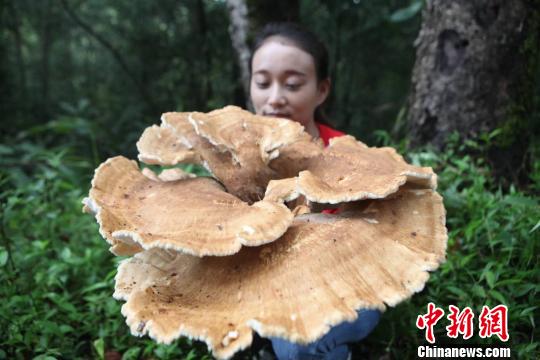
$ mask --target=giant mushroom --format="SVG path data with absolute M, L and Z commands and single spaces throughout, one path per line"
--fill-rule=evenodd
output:
M 102 236 L 110 243 L 113 254 L 131 256 L 120 263 L 113 297 L 125 301 L 122 310 L 133 335 L 147 334 L 158 342 L 169 343 L 181 336 L 204 340 L 217 358 L 228 358 L 251 344 L 254 330 L 261 336 L 275 336 L 302 343 L 309 343 L 323 336 L 333 325 L 356 318 L 358 309 L 394 306 L 422 289 L 432 271 L 445 259 L 447 237 L 442 197 L 436 193 L 436 177 L 432 170 L 407 164 L 392 148 L 370 148 L 350 136 L 334 139 L 326 150 L 292 121 L 260 117 L 236 107 L 228 107 L 208 113 L 166 113 L 161 125 L 148 128 L 138 142 L 139 160 L 153 164 L 199 163 L 208 168 L 214 178 L 193 178 L 175 169 L 156 174 L 148 170 L 141 171 L 135 162 L 121 157 L 109 159 L 97 169 L 83 209 L 96 215 Z M 312 203 L 337 204 L 342 210 L 335 214 L 316 213 Z

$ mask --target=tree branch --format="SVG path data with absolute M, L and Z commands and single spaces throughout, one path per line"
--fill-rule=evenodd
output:
M 250 77 L 249 70 L 249 65 L 250 51 L 247 42 L 247 37 L 249 26 L 248 11 L 247 6 L 244 0 L 227 0 L 227 7 L 229 12 L 230 22 L 229 32 L 233 46 L 237 54 L 243 88 L 246 95 L 249 94 L 249 81 Z

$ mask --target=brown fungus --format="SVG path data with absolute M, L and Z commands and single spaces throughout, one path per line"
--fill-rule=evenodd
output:
M 263 336 L 275 336 L 306 344 L 321 337 L 335 324 L 356 318 L 358 309 L 394 306 L 422 289 L 432 271 L 444 261 L 447 237 L 443 201 L 436 191 L 436 176 L 431 169 L 409 165 L 391 148 L 370 148 L 349 136 L 332 139 L 328 149 L 305 133 L 300 125 L 287 120 L 259 117 L 235 107 L 228 107 L 209 113 L 165 113 L 161 125 L 148 128 L 137 144 L 141 162 L 169 166 L 181 163 L 194 163 L 204 165 L 215 178 L 193 178 L 177 169 L 165 170 L 158 175 L 147 169 L 140 171 L 136 163 L 121 157 L 110 159 L 97 169 L 83 210 L 95 214 L 101 233 L 111 245 L 111 251 L 119 255 L 135 255 L 119 264 L 114 297 L 127 301 L 121 308 L 134 335 L 147 334 L 158 342 L 169 343 L 181 335 L 205 341 L 216 357 L 227 358 L 251 344 L 254 330 Z M 337 214 L 314 214 L 306 205 L 310 202 L 341 205 Z
M 427 271 L 435 269 L 445 258 L 446 233 L 444 211 L 441 197 L 431 190 L 401 190 L 398 197 L 388 200 L 375 200 L 362 212 L 336 215 L 312 214 L 298 216 L 280 241 L 254 248 L 244 248 L 233 256 L 200 258 L 158 249 L 141 253 L 121 264 L 116 278 L 115 297 L 127 301 L 122 309 L 133 334 L 140 335 L 147 334 L 158 342 L 169 343 L 180 336 L 204 340 L 217 358 L 227 358 L 251 344 L 254 330 L 264 337 L 276 336 L 300 343 L 312 342 L 326 333 L 330 327 L 343 321 L 356 319 L 356 309 L 365 308 L 384 309 L 386 305 L 393 306 L 422 289 L 429 276 Z M 140 332 L 137 326 L 142 320 L 148 323 Z M 224 341 L 232 330 L 237 336 Z M 411 216 L 411 209 L 416 209 L 419 215 Z M 418 233 L 414 239 L 410 235 L 412 231 Z
M 261 199 L 269 180 L 284 177 L 270 167 L 269 162 L 279 156 L 281 149 L 310 136 L 303 132 L 302 126 L 290 120 L 270 118 L 254 115 L 235 106 L 228 107 L 208 113 L 167 113 L 163 115 L 161 127 L 154 126 L 146 130 L 137 144 L 139 151 L 139 160 L 150 164 L 173 165 L 180 163 L 196 163 L 204 166 L 226 187 L 227 191 L 248 202 L 254 202 Z
M 298 192 L 304 195 L 310 201 L 320 203 L 337 203 L 355 201 L 359 200 L 384 198 L 396 191 L 407 182 L 413 182 L 422 187 L 436 189 L 436 178 L 431 168 L 423 168 L 407 164 L 399 154 L 392 148 L 370 148 L 350 136 L 343 136 L 329 140 L 331 145 L 318 155 L 310 159 L 305 170 L 299 173 L 298 186 Z
M 119 245 L 132 247 L 134 252 L 157 247 L 172 249 L 198 256 L 211 255 L 228 255 L 238 252 L 242 245 L 256 246 L 273 241 L 281 236 L 292 222 L 293 214 L 280 202 L 263 200 L 250 205 L 225 192 L 219 184 L 210 178 L 186 178 L 174 181 L 157 181 L 142 174 L 135 162 L 122 157 L 116 157 L 106 161 L 96 170 L 89 196 L 85 201 L 86 206 L 93 209 L 100 226 L 100 232 L 112 246 L 111 250 L 116 253 L 115 246 Z

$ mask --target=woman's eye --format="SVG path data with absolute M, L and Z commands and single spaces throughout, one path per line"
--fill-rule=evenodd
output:
M 303 84 L 292 83 L 290 84 L 285 84 L 286 89 L 291 90 L 289 91 L 294 91 L 298 90 L 301 86 Z
M 264 89 L 269 87 L 269 82 L 256 82 L 257 87 L 260 89 Z

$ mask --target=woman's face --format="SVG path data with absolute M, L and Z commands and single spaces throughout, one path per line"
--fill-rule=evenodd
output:
M 298 122 L 306 127 L 313 126 L 315 109 L 324 102 L 328 94 L 330 84 L 328 79 L 320 82 L 317 78 L 314 60 L 312 56 L 281 37 L 272 37 L 265 42 L 255 53 L 253 57 L 250 89 L 252 102 L 258 115 L 284 117 Z

